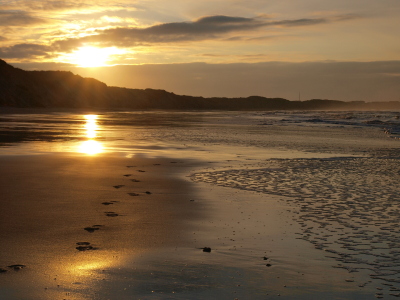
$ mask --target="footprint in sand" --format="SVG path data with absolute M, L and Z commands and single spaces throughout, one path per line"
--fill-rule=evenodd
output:
M 107 205 L 111 205 L 115 203 L 118 203 L 120 201 L 112 200 L 114 201 L 103 202 L 100 204 Z
M 149 194 L 153 194 L 149 191 L 146 191 L 145 193 L 151 195 Z
M 111 217 L 116 217 L 120 215 L 114 212 L 105 212 L 106 216 Z
M 132 168 L 137 166 L 125 166 L 128 168 Z
M 141 170 L 136 170 L 139 172 L 145 172 L 147 171 Z
M 125 186 L 126 185 L 117 185 L 113 186 L 114 188 L 118 189 Z
M 8 271 L 2 268 L 0 268 L 0 273 L 4 273 Z
M 83 229 L 89 232 L 92 233 L 95 231 L 99 230 L 101 226 L 102 227 L 105 225 L 94 225 L 90 227 L 86 227 Z
M 122 176 L 129 177 L 133 174 L 125 174 Z
M 133 196 L 139 196 L 139 194 L 135 193 L 128 193 L 128 195 Z
M 16 271 L 18 271 L 26 267 L 25 265 L 19 264 L 16 264 L 8 266 L 8 268 L 12 269 Z
M 135 179 L 131 179 L 132 182 L 140 182 L 140 180 Z
M 79 245 L 75 248 L 79 251 L 95 250 L 95 248 L 90 244 L 92 243 L 86 242 L 78 242 L 75 244 Z

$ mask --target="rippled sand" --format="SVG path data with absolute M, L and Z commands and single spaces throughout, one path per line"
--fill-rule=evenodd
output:
M 382 295 L 400 296 L 400 231 L 398 227 L 400 219 L 400 189 L 398 184 L 400 177 L 400 166 L 397 159 L 385 158 L 337 158 L 333 159 L 293 159 L 271 160 L 263 169 L 245 169 L 195 173 L 191 176 L 194 181 L 200 181 L 232 188 L 282 196 L 286 197 L 286 201 L 294 206 L 293 219 L 302 226 L 298 233 L 299 237 L 313 244 L 315 248 L 327 252 L 329 257 L 337 261 L 332 267 L 345 269 L 350 273 L 347 280 L 363 287 L 370 284 L 379 286 Z M 367 274 L 369 278 L 354 275 L 355 271 Z

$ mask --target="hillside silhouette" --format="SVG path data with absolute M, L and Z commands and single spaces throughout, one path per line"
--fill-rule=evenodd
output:
M 367 102 L 359 101 L 347 102 L 343 101 L 314 99 L 305 101 L 291 101 L 280 98 L 267 98 L 259 96 L 252 96 L 245 98 L 223 98 L 219 97 L 209 98 L 179 95 L 164 90 L 146 89 L 132 89 L 117 87 L 111 87 L 93 78 L 85 78 L 67 71 L 27 71 L 13 67 L 0 58 L 0 107 L 39 108 L 86 108 L 128 110 L 363 110 L 400 109 L 400 102 Z

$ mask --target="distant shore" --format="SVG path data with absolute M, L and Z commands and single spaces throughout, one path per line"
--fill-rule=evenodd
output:
M 118 110 L 130 110 L 134 111 L 147 110 L 176 110 L 180 111 L 191 110 L 262 111 L 287 110 L 400 110 L 400 101 L 381 102 L 347 101 L 314 99 L 302 101 L 291 101 L 281 98 L 269 98 L 260 96 L 238 97 L 233 98 L 215 97 L 208 98 L 182 95 L 178 95 L 164 90 L 156 89 L 132 89 L 108 86 L 104 83 L 92 78 L 84 78 L 67 71 L 25 71 L 14 67 L 0 59 L 0 107 L 71 109 L 75 108 L 89 110 L 93 109 Z

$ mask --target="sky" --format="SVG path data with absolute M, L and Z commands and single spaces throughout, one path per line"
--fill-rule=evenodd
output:
M 85 77 L 93 77 L 113 86 L 162 89 L 179 94 L 209 97 L 244 97 L 255 95 L 270 97 L 281 97 L 291 100 L 324 99 L 378 101 L 400 101 L 400 0 L 200 0 L 107 0 L 62 0 L 0 0 L 0 58 L 13 65 L 28 70 L 68 70 Z

